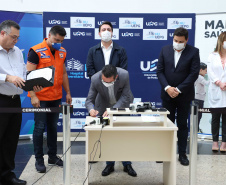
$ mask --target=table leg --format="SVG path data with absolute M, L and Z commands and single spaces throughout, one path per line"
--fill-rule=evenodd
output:
M 86 131 L 86 148 L 85 163 L 85 179 L 87 177 L 87 181 L 86 179 L 85 185 L 88 185 L 89 183 L 89 177 L 86 176 L 88 175 L 89 167 L 89 156 L 88 151 L 89 153 L 88 148 L 88 141 L 89 131 Z
M 173 133 L 172 150 L 172 156 L 171 161 L 163 162 L 163 179 L 164 185 L 176 185 L 176 143 L 177 135 L 177 131 L 174 131 Z

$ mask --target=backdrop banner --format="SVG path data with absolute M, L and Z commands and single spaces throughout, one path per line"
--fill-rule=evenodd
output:
M 157 107 L 161 107 L 160 90 L 160 85 L 157 78 L 156 72 L 156 68 L 160 51 L 163 46 L 173 43 L 173 33 L 176 28 L 181 27 L 188 29 L 189 33 L 189 40 L 187 44 L 194 45 L 195 25 L 195 14 L 133 14 L 111 13 L 71 13 L 49 12 L 43 12 L 43 18 L 44 36 L 48 37 L 48 33 L 51 27 L 55 25 L 60 25 L 66 28 L 67 35 L 62 45 L 67 51 L 66 65 L 70 84 L 71 92 L 73 99 L 72 103 L 74 109 L 71 121 L 71 128 L 76 130 L 81 128 L 85 123 L 85 118 L 88 114 L 85 108 L 85 100 L 87 96 L 90 85 L 90 80 L 87 76 L 86 61 L 89 48 L 101 42 L 98 33 L 99 24 L 100 26 L 103 21 L 110 21 L 113 26 L 113 41 L 125 48 L 128 56 L 128 69 L 130 76 L 130 85 L 136 101 L 150 101 Z M 59 126 L 58 131 L 62 131 L 62 116 L 57 126 Z M 65 93 L 62 100 L 65 101 Z
M 200 52 L 200 56 L 201 62 L 203 62 L 207 64 L 207 71 L 208 69 L 208 57 L 211 52 L 213 52 L 216 46 L 218 37 L 221 33 L 222 32 L 226 31 L 226 13 L 222 14 L 210 14 L 196 15 L 196 26 L 195 43 L 195 47 L 199 48 Z M 200 129 L 202 129 L 203 133 L 209 135 L 211 134 L 211 114 L 203 114 L 202 118 L 200 122 Z M 208 102 L 208 86 L 206 86 L 206 97 L 204 103 L 204 107 L 208 108 L 209 107 Z M 206 74 L 206 78 L 208 81 L 208 77 Z
M 12 20 L 16 22 L 20 25 L 21 29 L 20 30 L 20 40 L 17 42 L 16 46 L 20 48 L 23 53 L 25 64 L 27 61 L 27 55 L 30 48 L 31 47 L 41 42 L 43 38 L 43 23 L 42 16 L 41 14 L 37 14 L 25 13 L 18 12 L 0 11 L 0 22 L 7 20 Z M 33 133 L 34 123 L 34 118 L 33 113 L 23 113 L 23 115 L 21 129 L 20 135 L 29 135 Z M 32 107 L 31 103 L 30 102 L 30 98 L 27 97 L 27 92 L 24 91 L 24 92 L 21 96 L 22 107 Z

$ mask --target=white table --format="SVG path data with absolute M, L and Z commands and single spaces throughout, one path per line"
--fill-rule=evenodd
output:
M 107 108 L 107 113 L 108 111 L 110 122 L 110 124 L 113 128 L 114 124 L 113 117 L 115 114 L 118 115 L 132 114 L 135 115 L 153 115 L 158 114 L 159 116 L 159 121 L 162 122 L 163 125 L 161 125 L 167 127 L 167 114 L 170 114 L 169 111 L 162 112 L 157 110 L 158 111 L 146 110 L 144 111 L 146 112 L 137 112 L 134 110 L 130 110 L 129 108 L 125 108 L 125 111 L 111 110 L 109 109 L 111 108 Z M 131 116 L 127 118 L 127 122 L 133 121 L 133 120 L 135 116 Z
M 88 161 L 154 161 L 163 161 L 163 179 L 164 185 L 176 185 L 176 151 L 177 131 L 178 129 L 168 118 L 165 124 L 167 126 L 162 126 L 161 122 L 148 123 L 148 122 L 143 123 L 141 117 L 133 117 L 131 120 L 131 116 L 118 116 L 114 122 L 114 127 L 109 125 L 104 127 L 102 132 L 101 141 L 101 158 L 99 158 L 99 148 L 94 159 L 93 158 L 93 154 L 90 159 L 90 153 L 92 152 L 94 144 L 100 138 L 101 125 L 94 125 L 85 127 L 86 133 L 86 176 L 89 168 Z M 94 118 L 87 116 L 86 119 L 86 123 L 89 123 Z M 88 178 L 85 184 L 88 185 Z

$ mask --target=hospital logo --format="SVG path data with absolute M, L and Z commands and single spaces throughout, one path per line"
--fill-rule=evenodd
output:
M 119 18 L 119 28 L 122 29 L 143 29 L 143 18 Z
M 70 23 L 71 23 L 70 27 L 73 28 L 95 28 L 95 17 L 70 17 Z
M 176 29 L 180 27 L 182 27 L 186 29 L 192 29 L 192 18 L 168 18 L 167 21 L 167 28 L 170 29 Z
M 76 60 L 73 58 L 69 60 L 67 60 L 67 63 L 66 67 L 67 71 L 84 71 L 84 64 L 83 64 L 78 60 Z
M 144 29 L 143 32 L 143 40 L 167 40 L 167 29 Z

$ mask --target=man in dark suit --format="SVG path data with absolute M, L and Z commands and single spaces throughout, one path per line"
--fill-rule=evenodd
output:
M 123 69 L 110 65 L 106 65 L 103 69 L 91 77 L 91 84 L 88 95 L 86 100 L 85 105 L 88 111 L 92 117 L 96 117 L 97 115 L 105 117 L 109 115 L 108 114 L 105 108 L 124 108 L 129 107 L 129 104 L 133 102 L 134 97 L 130 89 L 129 79 L 129 75 L 127 71 Z M 137 176 L 136 172 L 133 169 L 130 161 L 123 161 L 124 171 L 128 173 L 131 176 Z M 107 161 L 107 166 L 102 172 L 102 176 L 106 176 L 110 174 L 110 173 L 114 171 L 114 167 L 115 161 Z
M 183 28 L 177 28 L 174 33 L 173 41 L 173 45 L 164 46 L 161 51 L 158 62 L 157 71 L 158 78 L 162 87 L 161 92 L 162 104 L 165 108 L 169 110 L 170 114 L 168 117 L 173 123 L 175 120 L 175 112 L 177 112 L 178 140 L 178 146 L 179 160 L 182 165 L 189 165 L 189 161 L 186 155 L 186 151 L 188 132 L 187 120 L 189 113 L 190 104 L 194 97 L 194 83 L 198 77 L 199 73 L 200 65 L 199 50 L 196 48 L 187 44 L 188 40 L 188 31 Z
M 99 27 L 99 35 L 101 38 L 101 43 L 97 44 L 97 45 L 90 48 L 89 50 L 86 64 L 87 68 L 87 73 L 90 78 L 97 72 L 101 70 L 105 65 L 110 64 L 116 67 L 119 67 L 124 69 L 127 70 L 127 55 L 125 49 L 114 42 L 112 41 L 113 29 L 111 22 L 105 21 Z

